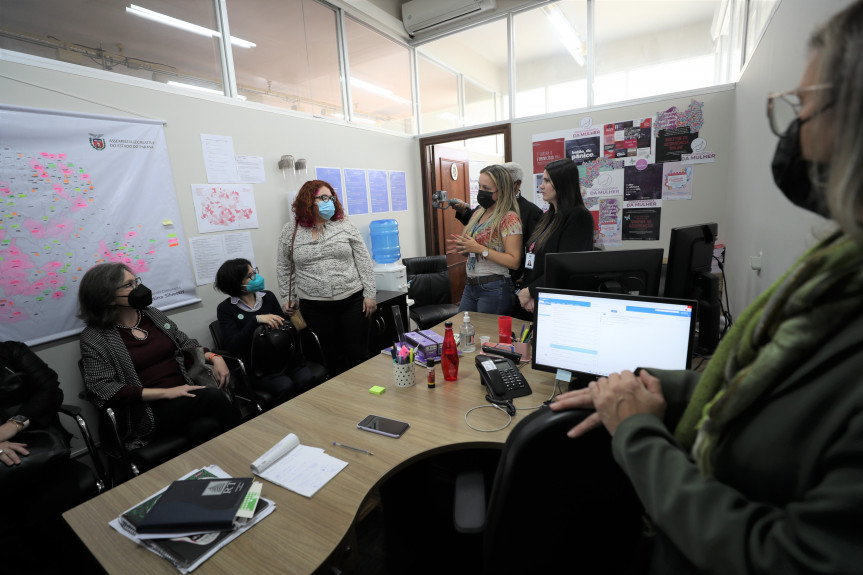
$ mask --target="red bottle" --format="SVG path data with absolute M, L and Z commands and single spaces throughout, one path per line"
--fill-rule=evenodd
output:
M 458 377 L 459 358 L 457 348 L 454 337 L 452 327 L 452 322 L 448 321 L 445 324 L 445 333 L 442 351 L 442 372 L 446 381 L 455 381 Z

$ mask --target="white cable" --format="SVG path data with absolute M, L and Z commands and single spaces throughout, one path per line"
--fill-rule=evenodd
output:
M 484 404 L 468 409 L 464 416 L 465 422 L 470 429 L 481 432 L 494 432 L 502 430 L 508 427 L 512 421 L 512 416 L 508 414 L 504 408 L 494 404 Z M 506 415 L 508 419 L 506 423 L 500 427 L 493 429 L 480 429 L 471 425 L 468 420 L 468 415 L 474 410 L 482 408 L 487 408 L 490 407 L 495 408 Z

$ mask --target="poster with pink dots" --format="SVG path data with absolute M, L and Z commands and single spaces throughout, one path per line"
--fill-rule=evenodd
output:
M 197 301 L 193 274 L 189 260 L 161 121 L 77 114 L 71 112 L 18 107 L 0 106 L 0 338 L 34 345 L 79 333 L 84 325 L 76 318 L 78 285 L 84 273 L 95 264 L 118 261 L 127 264 L 153 292 L 154 306 L 164 310 Z

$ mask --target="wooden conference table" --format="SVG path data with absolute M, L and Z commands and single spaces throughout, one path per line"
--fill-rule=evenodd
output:
M 276 511 L 203 563 L 195 573 L 310 573 L 334 561 L 368 494 L 394 471 L 420 459 L 442 451 L 486 447 L 501 447 L 514 425 L 532 411 L 520 409 L 507 429 L 491 433 L 472 430 L 465 423 L 465 412 L 472 407 L 487 404 L 471 352 L 461 356 L 458 381 L 445 383 L 439 364 L 436 368 L 436 389 L 427 389 L 425 369 L 415 368 L 416 386 L 398 389 L 393 382 L 392 358 L 382 354 L 294 399 L 255 418 L 226 433 L 65 513 L 64 518 L 108 573 L 177 574 L 172 564 L 124 537 L 107 524 L 118 515 L 190 471 L 214 463 L 233 476 L 251 476 L 250 463 L 292 431 L 304 445 L 324 448 L 326 452 L 349 463 L 341 472 L 310 499 L 264 480 L 263 495 L 276 503 Z M 554 374 L 533 371 L 527 363 L 522 370 L 533 390 L 532 395 L 514 400 L 517 409 L 538 406 L 553 393 Z M 356 424 L 369 413 L 410 422 L 411 428 L 399 439 L 357 430 Z M 506 423 L 506 414 L 491 408 L 475 410 L 468 416 L 472 426 L 482 429 L 495 429 Z M 477 343 L 483 334 L 497 342 L 497 316 L 477 313 L 471 315 L 477 330 Z M 335 441 L 371 451 L 371 456 L 331 444 Z M 376 384 L 387 388 L 380 397 L 367 391 Z M 445 332 L 441 323 L 434 331 Z

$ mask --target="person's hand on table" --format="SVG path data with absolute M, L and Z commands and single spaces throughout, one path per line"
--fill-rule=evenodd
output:
M 665 413 L 666 403 L 662 393 L 660 380 L 642 369 L 637 377 L 630 371 L 610 374 L 608 378 L 601 378 L 589 384 L 588 388 L 576 390 L 559 395 L 549 407 L 554 411 L 579 408 L 592 408 L 596 411 L 570 430 L 567 435 L 572 438 L 578 437 L 602 424 L 613 436 L 619 424 L 628 417 L 640 413 L 650 413 L 662 419 Z
M 368 298 L 363 298 L 363 312 L 366 318 L 370 318 L 375 311 L 376 311 L 377 307 L 376 300 Z
M 0 461 L 7 466 L 11 466 L 19 464 L 21 463 L 20 456 L 24 456 L 29 455 L 29 451 L 26 448 L 26 444 L 22 443 L 7 441 L 2 441 L 0 444 Z

